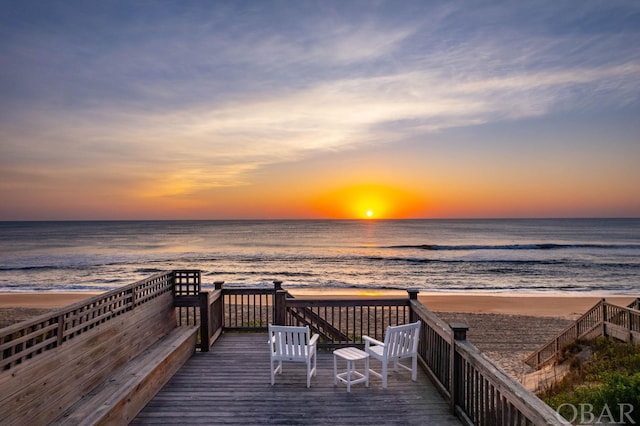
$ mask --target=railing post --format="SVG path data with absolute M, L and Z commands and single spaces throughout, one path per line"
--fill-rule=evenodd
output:
M 627 315 L 627 327 L 629 335 L 629 342 L 633 342 L 632 328 L 631 324 L 632 320 L 632 314 L 630 309 L 628 309 L 625 311 Z
M 419 290 L 417 289 L 407 289 L 407 290 L 409 297 L 410 300 L 417 300 L 418 298 Z
M 131 310 L 133 310 L 135 308 L 137 300 L 136 299 L 137 293 L 136 288 L 132 288 L 131 291 Z
M 275 292 L 274 305 L 274 325 L 285 325 L 286 319 L 286 296 L 287 292 L 284 290 L 278 290 Z
M 274 325 L 284 325 L 284 323 L 280 324 L 278 321 L 279 315 L 278 311 L 278 307 L 277 292 L 283 290 L 282 287 L 282 281 L 280 280 L 274 280 L 273 283 L 274 287 L 273 292 L 273 319 Z
M 225 299 L 222 293 L 218 298 L 219 303 L 212 303 L 212 320 L 211 324 L 216 326 L 218 328 L 215 330 L 211 330 L 212 336 L 217 334 L 218 336 L 224 328 Z M 214 287 L 216 291 L 222 291 L 223 287 L 224 281 L 214 281 Z
M 452 330 L 452 339 L 450 343 L 450 375 L 449 379 L 450 385 L 450 407 L 453 414 L 455 415 L 456 411 L 456 406 L 460 400 L 459 391 L 464 388 L 463 380 L 464 378 L 464 371 L 462 371 L 461 366 L 456 364 L 456 341 L 466 341 L 466 334 L 468 330 L 468 325 L 461 323 L 452 323 L 450 326 Z
M 58 347 L 62 344 L 64 340 L 65 320 L 65 316 L 66 315 L 62 314 L 58 316 L 58 320 L 57 339 L 57 345 Z
M 418 300 L 418 296 L 419 290 L 417 289 L 407 289 L 408 296 L 410 301 L 413 300 Z M 409 314 L 409 321 L 411 322 L 415 322 L 416 320 L 415 315 L 413 309 L 410 309 Z
M 200 348 L 201 352 L 209 352 L 209 344 L 211 335 L 210 330 L 210 320 L 209 297 L 209 292 L 200 292 L 199 296 L 200 312 Z
M 605 298 L 602 298 L 601 302 L 602 310 L 602 314 L 601 312 L 602 318 L 602 336 L 607 336 L 606 322 L 607 320 L 607 311 L 606 302 Z

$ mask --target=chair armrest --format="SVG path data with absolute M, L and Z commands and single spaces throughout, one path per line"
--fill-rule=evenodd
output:
M 384 346 L 384 343 L 380 341 L 365 335 L 363 335 L 362 338 L 367 344 L 372 344 L 377 345 Z
M 309 346 L 317 345 L 316 344 L 319 337 L 319 335 L 318 334 L 314 334 L 311 338 L 309 342 Z

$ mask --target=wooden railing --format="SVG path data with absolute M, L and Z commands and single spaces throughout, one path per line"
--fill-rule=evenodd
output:
M 200 350 L 207 351 L 223 331 L 264 331 L 269 323 L 280 324 L 307 324 L 322 336 L 322 345 L 326 348 L 362 344 L 362 335 L 368 335 L 382 341 L 387 326 L 417 321 L 422 323 L 419 350 L 420 363 L 445 399 L 449 401 L 452 411 L 467 424 L 482 425 L 516 425 L 569 424 L 535 396 L 497 367 L 466 339 L 466 325 L 446 324 L 417 300 L 417 291 L 409 291 L 409 298 L 365 298 L 331 299 L 293 298 L 276 283 L 273 289 L 225 289 L 222 282 L 216 282 L 213 291 L 202 291 L 199 271 L 173 271 L 160 274 L 58 311 L 53 317 L 46 316 L 3 329 L 0 333 L 0 366 L 5 369 L 58 345 L 91 328 L 162 294 L 172 291 L 178 317 L 187 325 L 200 325 Z M 639 319 L 625 311 L 613 310 L 601 310 L 609 320 L 627 315 L 630 324 L 638 324 Z M 588 321 L 597 322 L 597 318 Z
M 607 303 L 603 299 L 604 324 L 602 328 L 604 335 L 613 337 L 622 341 L 640 344 L 640 311 L 627 307 L 622 307 Z
M 417 321 L 422 323 L 419 345 L 419 357 L 420 363 L 444 398 L 450 403 L 451 409 L 466 425 L 565 425 L 570 424 L 532 393 L 497 367 L 472 344 L 466 340 L 466 326 L 459 324 L 446 324 L 417 300 L 417 291 L 410 291 L 408 298 L 339 298 L 332 299 L 294 298 L 281 288 L 281 283 L 275 282 L 273 289 L 225 289 L 218 283 L 215 291 L 202 299 L 210 307 L 202 310 L 205 321 L 212 316 L 218 315 L 217 327 L 209 326 L 208 334 L 201 340 L 212 343 L 222 330 L 263 331 L 269 323 L 288 325 L 309 325 L 312 330 L 322 336 L 318 346 L 327 349 L 343 346 L 361 346 L 363 334 L 383 341 L 387 326 Z M 210 302 L 224 300 L 224 314 Z
M 274 312 L 274 290 L 266 288 L 226 288 L 222 291 L 224 303 L 224 321 L 223 325 L 226 330 L 241 331 L 266 331 L 270 323 L 273 323 Z
M 157 274 L 151 277 L 88 299 L 53 312 L 19 323 L 0 329 L 0 370 L 7 370 L 27 360 L 72 341 L 78 336 L 105 322 L 110 321 L 125 313 L 162 295 L 174 291 L 174 277 L 182 271 L 175 271 Z M 199 281 L 199 270 L 196 277 Z
M 421 364 L 444 398 L 448 400 L 452 410 L 466 425 L 571 425 L 550 407 L 499 368 L 466 339 L 467 326 L 463 324 L 446 324 L 417 300 L 411 299 L 411 321 L 420 320 L 422 324 L 419 351 Z
M 529 355 L 524 362 L 533 368 L 537 369 L 555 360 L 558 354 L 567 346 L 581 339 L 589 339 L 601 336 L 611 336 L 623 341 L 640 343 L 640 311 L 627 307 L 622 307 L 611 304 L 602 299 L 572 324 L 535 352 Z M 637 304 L 637 300 L 629 306 Z
M 419 343 L 418 348 L 422 365 L 425 370 L 444 397 L 451 401 L 452 369 L 452 354 L 453 330 L 451 326 L 443 321 L 415 299 L 411 301 L 412 316 L 411 321 L 421 321 L 421 326 Z
M 263 288 L 223 288 L 223 282 L 215 282 L 215 292 L 201 292 L 200 296 L 190 295 L 176 297 L 176 306 L 186 309 L 198 307 L 197 312 L 189 316 L 189 325 L 192 317 L 205 326 L 201 328 L 200 351 L 208 351 L 210 345 L 215 341 L 222 331 L 243 331 L 266 332 L 269 324 L 298 325 L 309 325 L 313 331 L 321 336 L 319 346 L 326 349 L 349 345 L 364 346 L 362 335 L 368 335 L 377 339 L 383 339 L 386 326 L 408 323 L 410 312 L 407 298 L 383 298 L 321 299 L 295 298 L 281 287 L 281 281 L 275 281 L 273 289 Z
M 407 298 L 346 298 L 336 299 L 284 298 L 284 291 L 278 291 L 276 298 L 276 307 L 282 310 L 282 302 L 279 304 L 278 295 L 285 305 L 283 312 L 285 325 L 309 325 L 312 331 L 320 335 L 319 346 L 326 349 L 348 346 L 364 346 L 363 334 L 379 340 L 384 340 L 384 333 L 387 327 L 408 323 L 410 316 L 410 309 Z

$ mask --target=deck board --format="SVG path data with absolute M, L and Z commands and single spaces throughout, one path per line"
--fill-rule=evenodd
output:
M 311 382 L 311 388 L 307 389 L 304 364 L 284 363 L 282 375 L 278 375 L 274 386 L 270 384 L 269 361 L 266 334 L 229 334 L 222 335 L 209 353 L 196 353 L 138 415 L 131 424 L 276 424 L 280 425 L 311 424 L 368 424 L 427 425 L 461 425 L 460 421 L 450 413 L 448 404 L 441 397 L 424 373 L 419 372 L 417 382 L 412 382 L 408 371 L 390 372 L 387 391 L 382 389 L 381 380 L 372 376 L 368 389 L 363 384 L 353 385 L 349 395 L 344 384 L 333 385 L 333 356 L 331 352 L 320 352 L 318 358 L 318 372 Z

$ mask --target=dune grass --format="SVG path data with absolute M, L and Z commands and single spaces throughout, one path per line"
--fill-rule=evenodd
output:
M 585 406 L 592 407 L 591 411 L 597 416 L 611 411 L 611 417 L 619 416 L 621 407 L 627 412 L 626 420 L 632 420 L 640 425 L 640 347 L 633 344 L 620 342 L 610 338 L 602 337 L 591 341 L 582 341 L 568 347 L 563 352 L 561 361 L 570 363 L 570 372 L 560 381 L 539 392 L 538 396 L 567 419 L 575 418 L 575 407 Z

